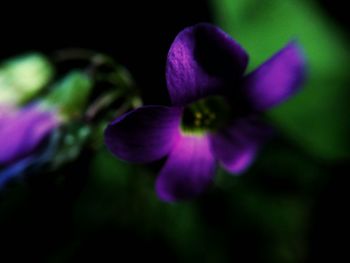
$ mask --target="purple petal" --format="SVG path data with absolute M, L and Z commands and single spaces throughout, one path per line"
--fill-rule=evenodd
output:
M 246 77 L 244 87 L 249 100 L 253 108 L 257 110 L 264 110 L 274 106 L 284 101 L 294 94 L 301 86 L 305 76 L 305 62 L 304 57 L 296 42 L 294 41 L 290 43 L 262 65 Z
M 208 187 L 214 176 L 216 164 L 210 148 L 209 140 L 207 136 L 199 137 L 198 136 L 182 135 L 171 152 L 156 182 L 156 191 L 161 199 L 169 202 L 178 200 L 191 198 L 196 196 Z
M 141 163 L 154 161 L 160 159 L 169 153 L 180 132 L 180 120 L 182 109 L 175 107 L 153 106 L 145 106 L 129 112 L 118 118 L 107 127 L 105 131 L 105 142 L 110 151 L 119 158 L 131 162 Z
M 218 160 L 220 160 L 225 169 L 232 173 L 237 174 L 244 172 L 249 166 L 255 158 L 256 154 L 263 143 L 270 138 L 273 132 L 272 128 L 254 119 L 245 119 L 237 120 L 224 130 L 211 135 L 211 144 L 214 155 Z
M 15 112 L 13 111 L 8 112 L 8 115 L 3 115 L 0 119 L 0 142 L 1 146 L 0 151 L 0 165 L 5 165 L 31 154 L 39 145 L 59 123 L 59 121 L 53 112 L 45 111 L 34 105 Z
M 1 127 L 3 123 L 9 119 L 14 115 L 17 113 L 17 109 L 14 106 L 10 105 L 2 105 L 4 104 L 0 105 L 0 127 Z
M 22 176 L 24 172 L 28 169 L 33 162 L 35 162 L 35 158 L 33 156 L 29 156 L 27 157 L 22 159 L 15 163 L 10 165 L 4 169 L 0 170 L 0 191 L 11 181 L 16 178 L 18 178 Z
M 175 105 L 185 105 L 206 96 L 221 93 L 223 88 L 233 83 L 242 77 L 248 62 L 248 56 L 241 46 L 234 41 L 230 36 L 215 26 L 208 24 L 199 24 L 188 28 L 180 32 L 174 41 L 168 53 L 166 72 L 167 84 L 172 103 Z

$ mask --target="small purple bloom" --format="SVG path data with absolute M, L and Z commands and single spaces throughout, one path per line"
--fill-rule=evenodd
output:
M 167 156 L 167 160 L 156 182 L 156 190 L 160 198 L 168 202 L 194 197 L 207 188 L 213 180 L 218 160 L 228 172 L 236 174 L 242 173 L 252 162 L 261 146 L 271 134 L 271 128 L 257 119 L 259 112 L 266 110 L 286 100 L 298 90 L 304 78 L 305 66 L 304 59 L 295 41 L 290 43 L 262 65 L 248 75 L 244 75 L 248 62 L 248 56 L 242 47 L 220 29 L 210 24 L 198 24 L 184 30 L 178 34 L 169 51 L 166 69 L 166 77 L 168 89 L 173 107 L 147 106 L 139 108 L 120 117 L 110 124 L 105 131 L 105 142 L 110 151 L 118 157 L 131 162 L 141 163 L 155 161 Z
M 57 127 L 59 123 L 59 119 L 54 112 L 41 109 L 38 105 L 34 104 L 21 109 L 18 109 L 7 106 L 0 106 L 0 142 L 1 146 L 0 151 L 0 166 L 7 166 L 19 160 L 27 157 L 33 153 L 44 139 L 51 133 L 53 129 Z

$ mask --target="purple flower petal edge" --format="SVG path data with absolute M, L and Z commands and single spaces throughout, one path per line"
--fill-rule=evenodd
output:
M 215 156 L 221 163 L 226 170 L 234 174 L 240 174 L 246 170 L 254 160 L 257 153 L 263 143 L 273 135 L 273 129 L 269 126 L 253 118 L 242 119 L 237 120 L 226 128 L 210 136 L 212 150 Z
M 212 182 L 215 172 L 216 163 L 211 151 L 210 148 L 209 138 L 206 136 L 201 137 L 188 135 L 183 135 L 178 138 L 178 141 L 169 155 L 167 160 L 158 177 L 156 183 L 156 190 L 159 197 L 164 201 L 171 202 L 195 197 L 205 190 Z
M 168 154 L 173 146 L 174 143 L 179 135 L 179 127 L 182 108 L 159 106 L 144 106 L 123 115 L 110 124 L 108 126 L 105 131 L 105 143 L 110 151 L 119 158 L 129 162 L 142 163 L 154 161 L 160 159 Z
M 268 109 L 278 104 L 283 102 L 297 92 L 305 78 L 306 66 L 304 55 L 296 41 L 292 41 L 281 50 L 245 78 L 243 90 L 246 94 L 252 108 L 256 110 L 263 110 Z
M 166 77 L 169 94 L 173 105 L 185 105 L 207 96 L 215 94 L 222 93 L 227 85 L 234 85 L 234 81 L 241 78 L 246 68 L 248 61 L 248 56 L 244 49 L 222 30 L 210 24 L 202 23 L 185 29 L 178 34 L 171 47 L 168 54 L 166 69 Z
M 1 142 L 0 157 L 0 165 L 6 165 L 28 155 L 36 149 L 39 145 L 51 132 L 55 128 L 59 125 L 59 121 L 54 112 L 47 111 L 40 109 L 37 105 L 32 105 L 15 112 L 10 112 L 8 116 L 5 116 L 0 119 L 0 138 Z

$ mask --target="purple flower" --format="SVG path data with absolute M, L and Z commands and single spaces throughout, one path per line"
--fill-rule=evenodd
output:
M 18 109 L 4 105 L 0 107 L 0 142 L 1 146 L 0 151 L 0 166 L 7 166 L 22 159 L 26 158 L 32 154 L 39 146 L 46 137 L 51 133 L 53 129 L 57 127 L 59 123 L 59 119 L 54 112 L 41 109 L 38 105 L 34 104 L 21 109 Z
M 217 162 L 221 163 L 225 169 L 234 174 L 242 173 L 252 162 L 262 144 L 271 134 L 271 129 L 257 118 L 258 113 L 268 109 L 284 101 L 296 92 L 303 80 L 305 69 L 304 59 L 296 43 L 292 42 L 250 74 L 244 75 L 248 62 L 248 56 L 244 49 L 219 28 L 209 24 L 198 24 L 179 33 L 172 45 L 168 54 L 166 69 L 167 86 L 173 106 L 145 106 L 130 112 L 118 118 L 108 126 L 105 132 L 105 142 L 110 151 L 119 158 L 132 162 L 141 163 L 154 161 L 168 156 L 156 182 L 156 190 L 160 198 L 166 201 L 173 201 L 195 197 L 211 184 L 213 179 Z

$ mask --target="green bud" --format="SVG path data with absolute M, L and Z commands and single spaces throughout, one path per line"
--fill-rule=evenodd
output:
M 55 135 L 56 135 L 58 142 L 58 147 L 53 158 L 52 157 L 51 161 L 52 168 L 58 168 L 66 163 L 74 160 L 78 157 L 90 135 L 91 131 L 89 127 L 81 123 L 71 123 L 70 125 L 66 125 L 63 130 L 58 130 Z
M 53 107 L 57 108 L 60 116 L 65 120 L 69 120 L 73 118 L 79 117 L 84 111 L 87 105 L 88 99 L 93 85 L 92 81 L 87 74 L 77 70 L 71 72 L 60 81 L 53 86 L 52 90 L 44 100 L 44 105 L 49 107 Z
M 26 102 L 34 97 L 52 78 L 54 71 L 53 67 L 46 57 L 38 53 L 32 53 L 13 58 L 6 61 L 0 65 L 0 103 L 21 104 Z

